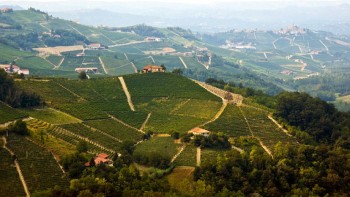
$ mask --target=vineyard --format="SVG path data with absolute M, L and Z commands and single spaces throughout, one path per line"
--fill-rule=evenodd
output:
M 228 105 L 221 116 L 215 121 L 205 126 L 204 128 L 210 131 L 221 132 L 222 132 L 232 137 L 246 136 L 250 136 L 251 134 L 247 125 L 238 107 L 234 105 Z
M 68 184 L 68 179 L 64 175 L 62 171 L 50 152 L 43 148 L 37 145 L 25 138 L 12 134 L 8 138 L 8 147 L 15 153 L 28 187 L 30 192 L 52 188 L 56 185 L 58 185 L 65 188 Z
M 29 115 L 29 116 L 34 118 L 39 119 L 48 123 L 57 125 L 60 124 L 66 124 L 82 122 L 80 120 L 71 116 L 67 114 L 56 110 L 51 108 L 44 108 L 42 109 L 36 109 L 26 110 L 25 113 L 26 111 Z
M 179 166 L 196 166 L 196 160 L 197 148 L 193 145 L 187 145 L 183 151 L 176 159 L 174 162 Z
M 142 138 L 143 134 L 137 130 L 133 128 L 128 127 L 112 119 L 107 119 L 105 120 L 97 120 L 89 121 L 85 122 L 86 124 L 112 136 L 122 141 L 126 141 L 129 140 L 135 142 L 140 141 Z
M 279 142 L 285 143 L 289 143 L 293 145 L 296 145 L 297 143 L 296 139 L 287 135 L 272 122 L 268 117 L 268 112 L 261 110 L 259 110 L 248 106 L 246 107 L 242 107 L 242 112 L 246 117 L 248 121 L 254 135 L 255 136 L 259 138 L 264 144 L 266 146 L 272 151 L 273 150 L 275 145 Z
M 23 118 L 27 116 L 26 113 L 21 112 L 13 108 L 12 108 L 5 104 L 0 101 L 0 124 L 6 123 L 12 121 Z
M 12 158 L 8 151 L 3 148 L 1 142 L 0 153 L 0 182 L 1 188 L 0 197 L 15 196 L 25 196 L 25 193 L 14 163 Z M 2 138 L 0 141 L 2 142 Z

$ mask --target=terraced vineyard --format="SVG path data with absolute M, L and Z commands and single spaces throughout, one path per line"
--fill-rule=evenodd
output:
M 24 113 L 12 108 L 5 104 L 0 101 L 0 124 L 6 123 L 10 121 L 12 121 L 23 118 L 27 116 L 29 116 L 25 113 Z
M 88 121 L 84 123 L 92 127 L 100 130 L 122 141 L 130 140 L 131 141 L 136 142 L 142 139 L 143 134 L 135 129 L 126 126 L 112 119 L 108 119 L 104 120 L 98 120 Z
M 23 137 L 12 134 L 8 138 L 8 146 L 16 155 L 24 177 L 30 192 L 52 188 L 56 185 L 63 187 L 68 186 L 68 179 L 64 175 L 57 163 L 54 159 L 50 152 L 43 148 L 35 144 Z
M 78 143 L 83 141 L 87 141 L 88 143 L 88 151 L 92 153 L 99 153 L 103 151 L 112 152 L 114 151 L 112 151 L 103 149 L 103 147 L 101 147 L 93 141 L 87 139 L 85 136 L 79 135 L 75 133 L 65 129 L 47 123 L 40 120 L 35 119 L 28 121 L 27 120 L 28 127 L 32 130 L 34 130 L 34 135 L 38 135 L 37 133 L 44 132 L 44 134 L 48 134 L 50 138 L 51 137 L 55 138 L 54 139 L 48 140 L 46 138 L 46 141 L 50 141 L 44 145 L 46 145 L 51 149 L 55 150 L 55 147 L 59 155 L 65 155 L 61 153 L 63 152 L 65 148 L 67 152 L 76 151 L 75 150 L 75 148 Z M 39 140 L 41 142 L 40 136 L 39 136 Z M 37 138 L 38 138 L 38 137 L 34 136 L 32 137 Z M 63 143 L 59 143 L 62 142 L 63 140 Z
M 80 120 L 71 116 L 67 114 L 56 110 L 51 108 L 45 108 L 43 109 L 36 109 L 28 110 L 24 111 L 27 112 L 30 116 L 31 117 L 42 120 L 48 123 L 53 124 L 66 124 L 82 122 Z
M 84 125 L 79 123 L 74 123 L 76 124 L 71 124 L 61 125 L 60 127 L 75 134 L 83 137 L 90 141 L 92 141 L 102 145 L 107 148 L 115 151 L 119 149 L 120 142 L 116 139 L 114 139 L 108 134 L 99 130 L 90 129 L 90 128 Z
M 297 143 L 296 139 L 287 135 L 272 122 L 268 117 L 268 112 L 262 110 L 258 110 L 254 108 L 248 106 L 246 107 L 241 107 L 243 113 L 247 119 L 254 135 L 255 136 L 259 138 L 264 144 L 266 146 L 270 149 L 269 150 L 273 151 L 275 145 L 279 142 L 285 143 L 289 143 L 293 145 L 296 145 Z
M 1 197 L 14 196 L 25 196 L 25 192 L 24 190 L 18 174 L 16 170 L 15 163 L 14 165 L 13 159 L 7 150 L 5 150 L 2 146 L 2 139 L 0 139 L 1 143 L 0 144 L 1 145 L 0 150 L 0 180 L 1 190 L 0 195 Z
M 234 105 L 228 105 L 221 116 L 215 121 L 205 126 L 204 128 L 210 131 L 221 132 L 222 132 L 232 137 L 247 136 L 251 136 L 251 134 L 247 125 L 238 107 Z

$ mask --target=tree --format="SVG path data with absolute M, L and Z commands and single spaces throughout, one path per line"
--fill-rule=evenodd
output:
M 21 120 L 19 120 L 14 123 L 14 124 L 9 126 L 9 129 L 10 131 L 20 135 L 29 135 L 29 133 L 26 123 Z
M 176 68 L 178 69 L 175 69 L 171 72 L 178 75 L 182 75 L 183 73 L 182 69 Z
M 86 72 L 84 71 L 83 71 L 79 73 L 79 79 L 84 80 L 88 79 L 87 76 Z
M 225 94 L 224 98 L 229 101 L 233 100 L 233 96 L 232 96 L 231 92 L 227 91 Z
M 161 64 L 161 68 L 165 71 L 166 71 L 166 68 L 164 64 Z
M 172 133 L 172 137 L 175 139 L 179 139 L 180 135 L 180 133 L 175 131 Z
M 88 145 L 86 141 L 81 141 L 77 144 L 76 148 L 78 153 L 87 152 L 88 150 Z

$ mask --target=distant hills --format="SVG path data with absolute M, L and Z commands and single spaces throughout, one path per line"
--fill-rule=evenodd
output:
M 289 25 L 273 31 L 269 31 L 255 29 L 235 30 L 212 34 L 201 34 L 177 27 L 160 28 L 146 25 L 139 25 L 120 28 L 86 26 L 75 22 L 54 17 L 37 9 L 32 8 L 2 14 L 0 20 L 0 49 L 3 54 L 0 58 L 0 63 L 7 64 L 14 62 L 23 69 L 29 69 L 30 75 L 42 77 L 60 77 L 77 78 L 76 70 L 93 70 L 89 77 L 98 77 L 122 75 L 138 72 L 146 65 L 153 64 L 159 65 L 164 64 L 169 72 L 176 69 L 182 69 L 184 76 L 203 81 L 209 78 L 216 78 L 242 86 L 256 88 L 270 94 L 276 94 L 282 90 L 299 91 L 304 91 L 328 101 L 335 101 L 337 97 L 349 95 L 349 91 L 346 87 L 349 82 L 348 71 L 350 40 L 349 36 L 338 36 L 328 32 L 312 30 L 294 25 Z M 104 10 L 94 10 L 103 16 Z M 124 21 L 123 15 L 114 20 Z M 86 16 L 93 12 L 87 11 Z M 106 15 L 112 14 L 108 11 Z

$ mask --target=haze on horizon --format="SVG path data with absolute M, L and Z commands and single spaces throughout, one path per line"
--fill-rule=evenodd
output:
M 139 24 L 145 24 L 160 27 L 177 26 L 199 32 L 212 32 L 227 31 L 231 29 L 255 29 L 272 30 L 281 28 L 293 24 L 315 30 L 321 30 L 332 31 L 339 34 L 350 33 L 350 4 L 345 0 L 268 0 L 264 1 L 252 0 L 174 0 L 165 2 L 161 0 L 80 0 L 73 1 L 65 0 L 32 0 L 28 1 L 16 0 L 11 1 L 5 0 L 0 0 L 0 5 L 16 5 L 25 9 L 32 7 L 45 11 L 54 16 L 79 22 L 83 24 L 96 26 L 100 25 L 109 26 L 127 26 Z M 339 23 L 343 26 L 338 27 Z

